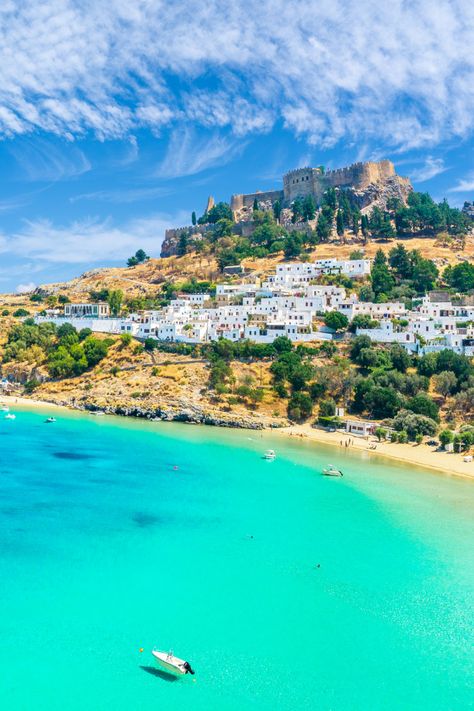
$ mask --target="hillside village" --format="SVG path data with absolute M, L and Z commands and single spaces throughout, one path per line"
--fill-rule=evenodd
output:
M 25 296 L 0 297 L 3 387 L 59 403 L 126 414 L 248 427 L 275 426 L 312 420 L 320 427 L 346 426 L 353 434 L 382 431 L 412 439 L 435 434 L 441 425 L 468 448 L 471 412 L 474 418 L 474 308 L 473 223 L 468 209 L 462 211 L 413 191 L 407 180 L 396 175 L 391 163 L 383 161 L 379 164 L 357 164 L 341 171 L 304 169 L 285 175 L 283 191 L 233 196 L 230 204 L 209 202 L 203 215 L 191 227 L 168 232 L 162 251 L 174 253 L 155 261 L 140 250 L 128 260 L 128 267 L 94 270 L 68 283 L 46 285 Z

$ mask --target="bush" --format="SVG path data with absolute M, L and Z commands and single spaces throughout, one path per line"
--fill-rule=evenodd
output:
M 27 317 L 29 314 L 29 312 L 23 308 L 20 308 L 13 312 L 13 316 L 19 318 L 23 317 Z
M 41 385 L 40 381 L 35 378 L 32 378 L 25 383 L 24 388 L 25 393 L 30 394 L 38 387 Z
M 332 311 L 325 314 L 324 322 L 327 327 L 335 331 L 346 330 L 349 324 L 348 318 L 343 314 L 337 311 Z
M 298 421 L 306 420 L 312 413 L 313 404 L 311 398 L 306 393 L 296 392 L 292 396 L 288 403 L 287 412 L 288 412 L 288 416 L 291 420 Z
M 377 438 L 379 442 L 383 439 L 386 439 L 387 434 L 387 430 L 385 428 L 379 427 L 375 429 L 375 435 Z
M 326 400 L 321 400 L 319 404 L 319 415 L 322 417 L 334 417 L 336 408 L 336 403 L 331 398 Z
M 418 414 L 405 409 L 403 409 L 395 416 L 392 422 L 394 429 L 400 432 L 406 432 L 410 440 L 414 440 L 417 434 L 420 434 L 430 436 L 434 436 L 438 429 L 437 424 L 434 420 L 424 415 Z
M 421 392 L 409 399 L 406 405 L 406 409 L 418 414 L 423 415 L 439 423 L 439 408 L 437 405 L 427 394 Z
M 454 439 L 454 434 L 451 430 L 447 429 L 443 430 L 439 433 L 439 439 L 441 444 L 445 449 L 447 444 L 452 443 Z
M 401 443 L 407 443 L 408 441 L 408 433 L 405 431 L 403 430 L 398 433 L 398 442 Z
M 132 337 L 130 333 L 124 333 L 120 335 L 121 347 L 123 348 L 127 348 L 125 347 L 129 346 L 132 341 Z

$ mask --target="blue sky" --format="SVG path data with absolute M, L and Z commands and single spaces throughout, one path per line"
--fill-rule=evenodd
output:
M 341 166 L 358 160 L 392 158 L 400 174 L 410 176 L 416 188 L 459 205 L 474 195 L 474 6 L 468 0 L 393 2 L 387 7 L 378 0 L 258 0 L 233 1 L 108 0 L 107 4 L 86 0 L 2 0 L 0 16 L 0 291 L 21 291 L 38 284 L 65 279 L 99 265 L 122 264 L 138 247 L 157 257 L 166 226 L 187 224 L 191 210 L 202 213 L 208 194 L 227 201 L 232 193 L 279 187 L 283 171 L 303 165 Z

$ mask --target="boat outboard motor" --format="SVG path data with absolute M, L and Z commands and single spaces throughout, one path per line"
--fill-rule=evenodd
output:
M 190 664 L 188 663 L 190 662 L 185 661 L 183 665 L 183 666 L 186 671 L 186 673 L 190 673 L 192 675 L 196 674 L 195 673 Z

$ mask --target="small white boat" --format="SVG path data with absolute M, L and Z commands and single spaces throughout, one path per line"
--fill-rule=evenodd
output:
M 5 412 L 9 412 L 9 407 L 7 405 L 3 405 L 0 407 L 0 411 Z
M 193 675 L 195 673 L 188 662 L 173 655 L 172 651 L 168 652 L 164 652 L 156 650 L 152 650 L 152 654 L 161 666 L 168 671 L 178 674 L 184 675 L 189 673 Z
M 88 414 L 98 417 L 103 416 L 106 414 L 102 411 L 90 411 L 90 413 Z
M 45 421 L 45 423 L 54 423 L 56 422 L 56 418 L 52 417 L 48 417 Z
M 273 460 L 276 458 L 276 454 L 274 450 L 270 449 L 266 451 L 263 457 L 265 459 L 269 460 Z
M 343 475 L 342 471 L 338 469 L 332 465 L 328 465 L 328 466 L 324 468 L 322 472 L 324 476 L 337 477 L 342 477 Z
M 16 415 L 12 414 L 13 413 L 9 413 L 5 415 L 4 419 L 8 419 L 12 420 L 16 419 Z

